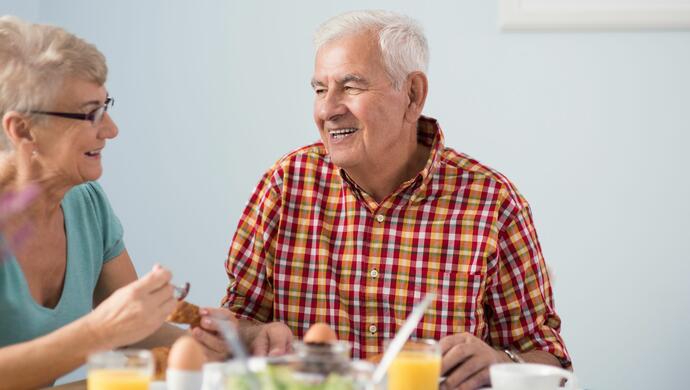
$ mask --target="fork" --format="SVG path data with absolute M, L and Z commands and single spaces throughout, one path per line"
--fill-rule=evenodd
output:
M 179 301 L 183 301 L 188 294 L 190 289 L 190 284 L 189 282 L 185 282 L 184 286 L 181 287 L 174 284 L 171 284 L 174 290 L 174 297 Z

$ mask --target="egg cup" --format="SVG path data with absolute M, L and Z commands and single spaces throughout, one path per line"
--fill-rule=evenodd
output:
M 166 373 L 166 384 L 168 390 L 196 390 L 202 388 L 203 379 L 203 375 L 201 371 L 189 371 L 169 368 Z

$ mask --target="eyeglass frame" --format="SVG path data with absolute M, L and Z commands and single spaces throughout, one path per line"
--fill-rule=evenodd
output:
M 82 120 L 86 120 L 91 121 L 92 125 L 96 125 L 101 123 L 104 116 L 110 107 L 114 106 L 115 100 L 113 97 L 107 96 L 105 101 L 102 105 L 86 114 L 82 113 L 71 113 L 48 111 L 29 111 L 29 114 L 33 114 L 46 115 L 60 117 L 64 118 Z

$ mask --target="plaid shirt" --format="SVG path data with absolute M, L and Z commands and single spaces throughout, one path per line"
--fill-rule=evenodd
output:
M 392 338 L 416 303 L 426 292 L 435 291 L 437 296 L 413 334 L 417 337 L 439 339 L 449 334 L 470 332 L 496 347 L 511 347 L 523 352 L 535 349 L 547 351 L 559 358 L 564 367 L 570 365 L 570 358 L 559 334 L 560 320 L 555 311 L 550 284 L 528 204 L 505 176 L 443 145 L 443 133 L 434 119 L 421 117 L 418 128 L 418 142 L 430 147 L 428 162 L 421 172 L 379 203 L 349 179 L 346 173 L 334 165 L 321 142 L 301 148 L 285 156 L 266 172 L 253 193 L 242 215 L 230 248 L 226 266 L 230 282 L 222 304 L 243 318 L 285 322 L 300 339 L 313 323 L 322 322 L 330 323 L 341 339 L 351 341 L 353 358 L 364 358 L 381 352 L 383 340 Z

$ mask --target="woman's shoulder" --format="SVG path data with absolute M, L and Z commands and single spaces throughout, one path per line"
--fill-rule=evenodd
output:
M 112 210 L 105 192 L 99 183 L 91 181 L 78 185 L 71 189 L 65 196 L 62 203 L 62 207 L 71 211 L 75 211 L 82 215 L 85 211 L 89 215 L 96 214 L 100 219 L 102 216 L 112 214 Z
M 107 202 L 107 198 L 103 189 L 100 184 L 94 181 L 91 181 L 75 186 L 65 195 L 64 202 L 77 203 L 87 202 L 92 203 L 96 203 Z
M 102 187 L 97 182 L 86 182 L 71 189 L 63 200 L 62 205 L 69 236 L 73 238 L 79 237 L 79 239 L 85 242 L 89 241 L 103 243 L 103 259 L 108 260 L 120 253 L 125 248 L 122 240 L 123 230 L 119 220 L 114 213 Z

